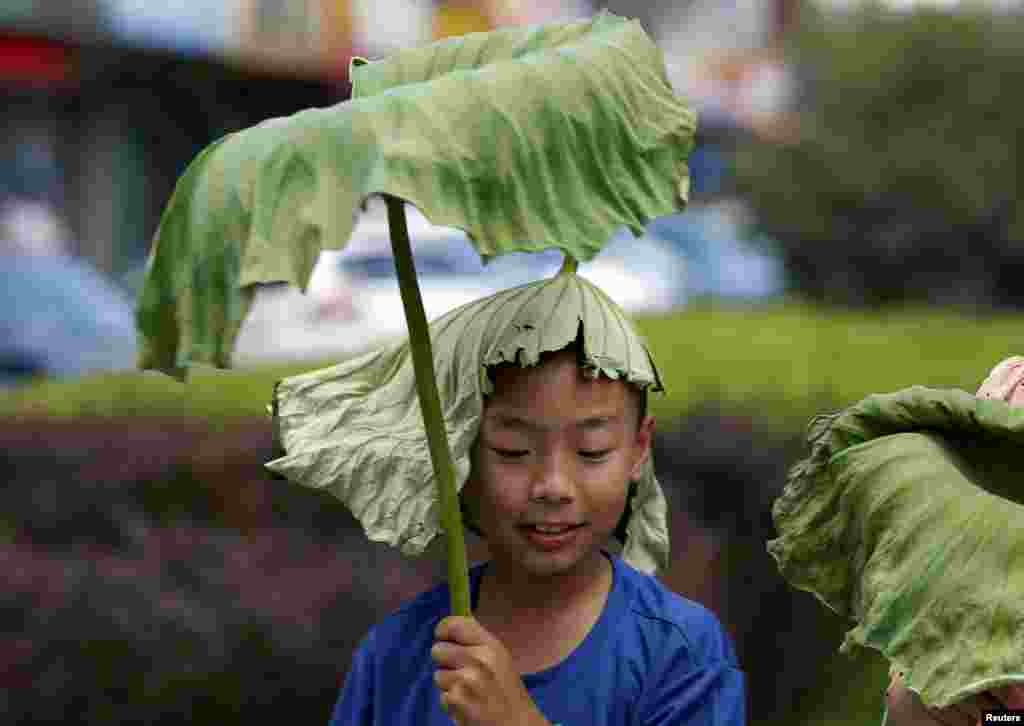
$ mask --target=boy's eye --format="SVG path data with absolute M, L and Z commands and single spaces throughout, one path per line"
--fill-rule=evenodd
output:
M 611 449 L 602 449 L 600 450 L 581 450 L 577 453 L 585 459 L 592 461 L 598 461 L 602 460 L 610 453 Z
M 495 447 L 491 447 L 493 451 L 503 458 L 512 459 L 520 459 L 526 456 L 529 452 L 529 450 L 514 449 L 504 449 Z

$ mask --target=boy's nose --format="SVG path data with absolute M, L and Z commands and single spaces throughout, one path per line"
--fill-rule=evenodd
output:
M 565 502 L 572 501 L 574 494 L 571 476 L 563 456 L 553 453 L 539 459 L 537 474 L 533 479 L 530 494 L 531 500 L 554 502 Z

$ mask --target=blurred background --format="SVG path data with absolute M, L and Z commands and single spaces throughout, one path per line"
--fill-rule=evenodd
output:
M 350 56 L 380 57 L 398 48 L 477 30 L 590 16 L 603 9 L 638 18 L 664 52 L 672 83 L 700 112 L 691 204 L 685 212 L 653 221 L 639 240 L 625 232 L 582 271 L 629 310 L 648 339 L 669 391 L 651 403 L 660 425 L 654 456 L 672 508 L 674 567 L 663 577 L 674 589 L 713 608 L 733 635 L 749 679 L 751 724 L 877 724 L 887 666 L 875 653 L 836 654 L 847 624 L 780 580 L 763 544 L 773 536 L 770 507 L 803 449 L 803 432 L 811 415 L 848 407 L 866 395 L 918 384 L 974 390 L 998 359 L 1017 353 L 1024 312 L 1023 143 L 1024 3 L 770 0 L 619 2 L 512 0 L 74 0 L 5 0 L 0 6 L 0 364 L 0 709 L 8 722 L 141 723 L 190 720 L 238 724 L 258 716 L 325 724 L 354 646 L 374 621 L 445 575 L 439 553 L 412 562 L 367 541 L 341 504 L 267 476 L 272 440 L 265 408 L 277 378 L 329 364 L 401 333 L 404 328 L 381 209 L 370 205 L 346 251 L 322 255 L 307 295 L 276 286 L 262 290 L 240 336 L 233 371 L 200 370 L 185 387 L 156 374 L 136 374 L 133 308 L 153 234 L 178 175 L 205 144 L 264 119 L 347 99 Z M 410 227 L 428 315 L 556 270 L 559 255 L 512 256 L 484 269 L 460 231 L 433 226 L 410 208 Z

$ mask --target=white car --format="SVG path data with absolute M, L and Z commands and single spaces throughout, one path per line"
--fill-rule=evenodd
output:
M 384 205 L 381 200 L 372 200 L 343 251 L 323 251 L 314 270 L 306 295 L 286 285 L 264 286 L 259 290 L 236 343 L 234 361 L 238 366 L 261 361 L 316 358 L 361 351 L 406 334 L 406 324 L 393 261 Z M 458 229 L 433 225 L 413 205 L 406 205 L 406 215 L 422 300 L 429 321 L 461 305 L 512 287 L 556 274 L 564 257 L 556 248 L 534 253 L 513 253 L 497 257 L 485 266 L 464 232 Z M 629 312 L 664 312 L 684 303 L 684 260 L 669 243 L 649 234 L 637 239 L 626 229 L 615 235 L 593 261 L 579 266 L 579 273 L 600 287 Z

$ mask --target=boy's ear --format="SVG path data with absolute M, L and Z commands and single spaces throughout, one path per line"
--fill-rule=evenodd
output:
M 655 421 L 654 417 L 650 415 L 646 415 L 637 430 L 635 442 L 635 447 L 638 454 L 637 459 L 631 471 L 630 479 L 638 479 L 643 466 L 646 462 L 650 455 L 651 444 L 655 427 Z

